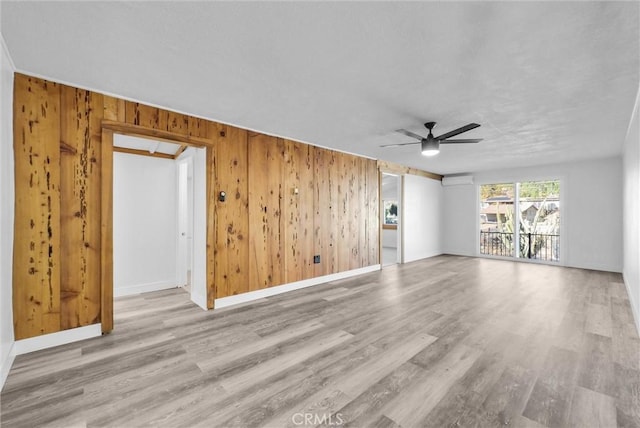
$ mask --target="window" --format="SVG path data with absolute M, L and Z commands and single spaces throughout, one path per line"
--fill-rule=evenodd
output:
M 384 200 L 384 212 L 383 227 L 396 228 L 398 223 L 398 205 L 397 201 L 393 200 Z
M 480 254 L 523 258 L 558 262 L 560 255 L 560 180 L 489 184 L 480 186 Z

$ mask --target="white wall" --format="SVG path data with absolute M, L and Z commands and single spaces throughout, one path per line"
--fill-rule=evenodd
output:
M 640 333 L 640 275 L 639 271 L 640 259 L 640 138 L 640 117 L 639 104 L 640 93 L 639 91 L 632 118 L 623 150 L 623 244 L 624 251 L 623 268 L 623 275 L 631 303 L 637 328 Z
M 206 272 L 206 249 L 207 227 L 206 192 L 206 149 L 188 148 L 178 159 L 182 159 L 189 156 L 193 157 L 193 265 L 191 292 L 191 300 L 205 310 L 207 309 Z
M 12 116 L 13 96 L 13 74 L 15 69 L 0 32 L 0 103 L 0 192 L 1 196 L 0 201 L 0 390 L 3 385 L 13 360 L 13 354 L 12 349 L 14 342 L 12 312 L 12 261 L 14 206 L 14 174 Z
M 413 175 L 404 175 L 404 189 L 402 226 L 401 230 L 404 248 L 403 255 L 405 263 L 442 254 L 442 217 L 443 189 L 440 181 Z
M 618 272 L 622 272 L 622 160 L 618 157 L 583 162 L 560 164 L 486 172 L 474 173 L 474 185 L 444 186 L 444 230 L 443 249 L 445 253 L 473 256 L 478 255 L 478 197 L 477 188 L 479 184 L 519 181 L 554 179 L 559 178 L 561 182 L 561 262 L 565 265 L 575 267 Z
M 443 252 L 449 254 L 475 256 L 477 252 L 477 241 L 476 237 L 477 229 L 476 213 L 478 209 L 477 194 L 477 185 L 467 185 L 443 186 Z
M 118 296 L 175 287 L 177 271 L 176 255 L 177 251 L 176 239 L 177 235 L 177 169 L 175 160 L 119 153 L 115 152 L 113 163 L 114 176 L 113 199 L 113 226 L 114 296 Z M 127 138 L 117 134 L 115 138 Z
M 383 247 L 392 248 L 397 248 L 398 244 L 397 243 L 398 240 L 397 235 L 398 237 L 397 229 L 383 229 L 382 234 L 382 245 Z

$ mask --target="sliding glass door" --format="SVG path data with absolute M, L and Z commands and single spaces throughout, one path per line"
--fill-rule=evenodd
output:
M 481 254 L 485 254 L 499 256 L 514 256 L 515 231 L 514 212 L 514 203 L 515 187 L 513 183 L 501 183 L 499 184 L 489 184 L 480 186 L 480 250 Z
M 480 253 L 494 256 L 511 257 L 558 262 L 560 257 L 560 184 L 559 180 L 487 184 L 480 186 Z

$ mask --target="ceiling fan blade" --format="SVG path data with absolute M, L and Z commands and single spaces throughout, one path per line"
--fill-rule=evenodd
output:
M 479 127 L 480 125 L 475 123 L 471 123 L 462 127 L 441 135 L 435 138 L 439 140 L 443 140 Z
M 440 144 L 447 144 L 466 143 L 477 143 L 483 140 L 484 139 L 454 139 L 452 140 L 444 140 L 440 141 Z
M 416 142 L 406 143 L 396 144 L 392 144 L 384 145 L 378 146 L 382 148 L 393 147 L 397 147 L 411 145 L 419 144 L 422 142 L 420 141 Z
M 415 138 L 421 141 L 424 137 L 421 136 L 410 131 L 403 129 L 399 129 L 394 132 L 397 132 L 403 134 L 410 137 Z

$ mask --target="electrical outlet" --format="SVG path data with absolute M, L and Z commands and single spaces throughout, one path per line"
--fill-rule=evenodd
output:
M 320 255 L 314 255 L 314 264 L 319 264 L 320 262 Z

